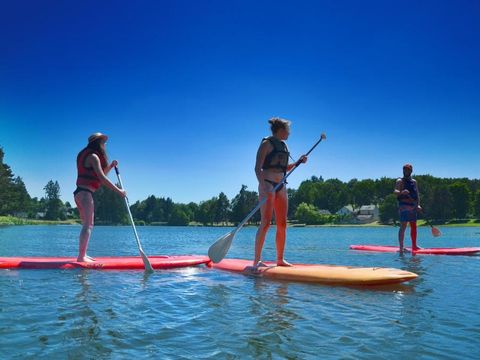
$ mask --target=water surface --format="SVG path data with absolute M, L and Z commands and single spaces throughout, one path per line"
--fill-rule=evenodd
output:
M 199 267 L 156 272 L 147 278 L 141 271 L 50 270 L 0 270 L 0 347 L 3 359 L 92 359 L 157 358 L 296 359 L 338 358 L 349 359 L 447 359 L 480 358 L 480 318 L 478 302 L 480 297 L 480 256 L 418 256 L 353 252 L 347 249 L 350 244 L 395 244 L 396 228 L 292 228 L 288 231 L 287 260 L 294 262 L 393 267 L 415 272 L 421 277 L 405 285 L 383 288 L 349 288 L 265 280 Z M 79 226 L 19 226 L 0 228 L 0 256 L 76 256 Z M 205 254 L 209 246 L 230 228 L 140 227 L 139 232 L 145 252 L 149 254 Z M 90 256 L 137 255 L 136 244 L 130 227 L 95 227 L 89 249 Z M 476 228 L 442 228 L 443 237 L 434 239 L 427 228 L 420 228 L 420 245 L 425 247 L 480 246 L 480 233 Z M 228 257 L 252 258 L 255 228 L 244 228 L 235 238 Z M 272 233 L 265 244 L 264 260 L 276 258 Z

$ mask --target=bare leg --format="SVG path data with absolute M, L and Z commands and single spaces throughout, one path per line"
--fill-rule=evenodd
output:
M 275 195 L 274 205 L 276 228 L 276 238 L 277 260 L 277 266 L 292 266 L 291 264 L 284 260 L 284 254 L 286 239 L 287 216 L 288 208 L 288 197 L 286 187 L 285 187 Z
M 404 237 L 407 224 L 407 222 L 401 222 L 398 235 L 399 244 L 400 254 L 403 254 L 404 248 Z
M 262 194 L 260 188 L 259 191 L 260 195 L 259 196 L 261 200 L 264 196 L 268 196 L 267 200 L 260 209 L 261 213 L 261 223 L 257 231 L 255 241 L 255 255 L 253 263 L 254 268 L 258 266 L 261 259 L 261 255 L 267 232 L 270 226 L 271 221 L 273 213 L 273 195 L 269 193 L 267 194 Z
M 86 253 L 89 241 L 93 227 L 94 219 L 94 205 L 93 198 L 91 193 L 85 191 L 81 191 L 75 195 L 75 201 L 77 205 L 80 215 L 82 222 L 82 229 L 80 233 L 79 246 L 79 253 L 76 261 L 83 262 L 93 262 L 93 259 L 87 256 Z
M 411 237 L 412 243 L 412 251 L 420 249 L 417 246 L 416 239 L 417 241 L 417 223 L 414 221 L 410 222 Z

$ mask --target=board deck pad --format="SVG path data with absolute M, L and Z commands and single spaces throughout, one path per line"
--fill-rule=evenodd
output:
M 144 264 L 141 256 L 124 256 L 120 257 L 95 257 L 95 262 L 77 262 L 76 258 L 70 257 L 0 257 L 0 269 L 77 269 L 82 268 L 87 269 L 110 270 L 123 270 L 144 269 Z M 149 261 L 154 269 L 164 269 L 193 266 L 209 263 L 210 260 L 208 256 L 192 255 L 185 255 L 163 256 L 148 256 Z
M 258 267 L 258 271 L 252 271 L 252 261 L 240 259 L 225 259 L 216 264 L 211 262 L 207 265 L 213 268 L 221 270 L 279 280 L 283 280 L 323 284 L 360 286 L 367 285 L 381 285 L 396 284 L 412 280 L 418 277 L 417 274 L 399 269 L 391 268 L 365 267 L 359 267 L 313 264 L 295 264 L 291 267 L 276 266 L 274 262 L 264 262 L 268 267 Z
M 414 254 L 425 255 L 475 255 L 480 253 L 480 247 L 465 247 L 463 248 L 422 248 L 417 250 L 413 252 Z M 380 252 L 399 252 L 399 246 L 375 245 L 350 245 L 350 249 L 355 250 L 361 251 Z M 405 251 L 412 252 L 411 248 L 407 247 Z

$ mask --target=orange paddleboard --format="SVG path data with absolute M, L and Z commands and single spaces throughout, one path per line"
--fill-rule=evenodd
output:
M 209 263 L 208 266 L 221 270 L 234 272 L 279 280 L 283 280 L 338 285 L 350 285 L 354 286 L 365 285 L 381 285 L 396 284 L 412 280 L 419 276 L 415 273 L 393 268 L 358 267 L 314 264 L 295 264 L 291 267 L 285 267 L 277 266 L 272 262 L 264 262 L 268 267 L 258 267 L 257 272 L 252 272 L 252 261 L 239 259 L 225 259 L 218 263 Z

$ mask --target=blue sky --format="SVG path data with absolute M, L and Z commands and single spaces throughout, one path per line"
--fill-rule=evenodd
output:
M 414 173 L 446 177 L 480 177 L 477 145 L 480 127 L 480 41 L 480 3 L 476 1 L 212 1 L 19 1 L 4 2 L 0 16 L 0 142 L 6 153 L 5 161 L 22 177 L 31 196 L 44 196 L 43 187 L 51 179 L 60 181 L 63 199 L 72 202 L 76 176 L 75 159 L 90 133 L 100 131 L 109 134 L 109 158 L 119 160 L 125 186 L 133 202 L 151 194 L 173 198 L 177 202 L 202 201 L 224 192 L 232 199 L 243 183 L 256 190 L 256 180 L 253 169 L 257 147 L 262 137 L 269 135 L 268 118 L 279 115 L 293 121 L 289 147 L 295 157 L 308 150 L 324 130 L 329 138 L 317 148 L 308 161 L 289 178 L 291 188 L 313 175 L 344 180 L 399 176 L 403 162 L 414 163 Z

